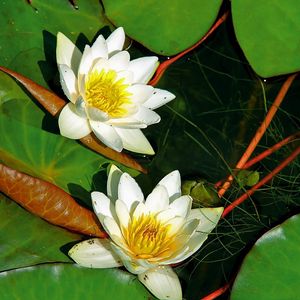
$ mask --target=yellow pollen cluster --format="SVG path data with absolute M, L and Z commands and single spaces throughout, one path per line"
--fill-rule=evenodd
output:
M 147 259 L 163 257 L 167 251 L 169 253 L 172 247 L 172 243 L 174 242 L 174 236 L 170 236 L 168 233 L 170 229 L 170 225 L 163 224 L 161 221 L 157 220 L 156 216 L 152 214 L 148 214 L 146 215 L 141 215 L 140 217 L 132 219 L 127 228 L 122 228 L 124 238 L 130 251 L 134 254 L 134 258 L 141 259 Z
M 113 118 L 118 118 L 126 116 L 128 112 L 125 106 L 132 104 L 130 97 L 132 94 L 127 91 L 129 85 L 124 83 L 124 78 L 118 79 L 117 81 L 117 73 L 113 70 L 106 71 L 102 70 L 101 72 L 97 71 L 94 71 L 89 74 L 85 83 L 85 93 L 86 91 L 85 99 L 88 104 L 93 107 L 97 108 L 106 113 Z

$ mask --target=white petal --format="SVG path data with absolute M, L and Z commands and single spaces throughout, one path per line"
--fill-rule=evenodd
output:
M 104 70 L 104 71 L 108 71 L 109 69 L 109 65 L 108 60 L 104 58 L 101 58 L 96 61 L 96 62 L 93 66 L 92 71 L 96 71 L 100 73 L 100 72 Z M 88 78 L 89 77 L 86 77 L 86 81 Z
M 181 196 L 181 181 L 180 174 L 178 170 L 175 170 L 164 177 L 158 184 L 159 185 L 161 185 L 165 186 L 168 192 L 170 200 L 170 202 Z
M 148 126 L 140 121 L 136 120 L 131 117 L 124 118 L 111 119 L 106 122 L 113 126 L 114 126 L 125 129 L 136 129 L 145 128 Z
M 208 234 L 214 229 L 218 222 L 223 212 L 223 207 L 219 208 L 211 208 L 193 209 L 189 217 L 195 220 L 195 217 L 197 217 L 196 219 L 200 220 L 199 224 L 196 229 L 196 231 L 187 242 L 188 249 L 184 255 L 179 255 L 173 259 L 172 259 L 167 263 L 173 264 L 178 263 L 186 259 L 195 253 L 202 245 L 208 237 Z M 202 213 L 201 210 L 205 210 Z
M 100 192 L 92 192 L 91 194 L 93 209 L 100 221 L 103 226 L 103 221 L 105 217 L 115 218 L 115 214 L 114 203 L 104 194 Z
M 120 259 L 112 250 L 109 239 L 99 239 L 95 238 L 81 242 L 72 247 L 68 253 L 71 258 L 78 264 L 85 267 L 96 268 L 110 268 L 122 266 L 122 263 Z
M 89 118 L 90 119 L 94 121 L 98 121 L 103 122 L 107 121 L 109 117 L 108 118 L 108 114 L 94 107 L 87 105 L 86 107 L 86 111 Z
M 119 200 L 117 200 L 115 204 L 115 207 L 116 213 L 118 217 L 121 229 L 122 227 L 127 228 L 130 221 L 130 217 L 127 206 L 126 205 L 123 201 Z
M 91 127 L 90 129 L 89 123 L 87 119 L 83 118 L 76 113 L 74 104 L 72 103 L 68 103 L 62 110 L 59 116 L 58 122 L 60 130 L 61 135 L 73 139 L 79 139 L 87 135 L 91 132 Z
M 161 119 L 159 115 L 155 112 L 145 107 L 141 106 L 140 105 L 139 110 L 131 117 L 147 125 L 151 125 L 157 123 L 159 123 Z
M 107 125 L 101 122 L 90 120 L 90 125 L 93 131 L 97 138 L 103 142 L 104 144 L 113 149 L 119 152 L 121 152 L 123 148 L 123 145 L 122 140 L 119 135 L 116 131 L 113 126 Z
M 139 186 L 136 182 L 129 174 L 125 173 L 124 172 L 121 176 L 118 187 L 118 199 L 122 200 L 126 205 L 128 209 L 128 210 L 131 214 L 131 212 L 135 203 L 144 201 L 144 197 L 142 192 Z
M 170 236 L 175 234 L 179 232 L 184 224 L 185 219 L 181 217 L 176 216 L 167 222 L 168 225 L 171 225 L 169 230 L 168 233 Z
M 129 64 L 128 70 L 132 71 L 134 75 L 133 83 L 146 83 L 150 80 L 154 73 L 158 65 L 158 58 L 154 56 L 150 57 L 143 57 L 132 60 Z
M 172 254 L 170 258 L 169 259 L 162 262 L 163 265 L 175 264 L 187 258 L 190 254 L 191 250 L 189 246 L 189 242 L 191 238 L 195 232 L 199 224 L 199 220 L 194 219 L 189 221 L 180 229 L 179 227 L 179 230 L 177 234 L 174 242 L 177 246 L 178 250 Z
M 193 219 L 188 221 L 184 224 L 184 225 L 182 229 L 182 230 L 181 234 L 187 236 L 191 236 L 195 231 L 200 223 L 198 219 Z
M 154 213 L 159 212 L 168 208 L 169 204 L 169 200 L 168 193 L 165 187 L 163 186 L 156 186 L 152 192 L 147 198 L 145 204 L 149 210 L 150 211 Z
M 78 79 L 77 77 L 78 86 L 79 94 L 80 94 L 82 98 L 84 98 L 86 93 L 85 92 L 85 83 L 87 76 L 88 75 L 79 75 Z
M 165 266 L 160 266 L 153 269 L 151 269 L 143 273 L 138 275 L 138 279 L 146 286 L 153 295 L 159 299 L 178 300 L 182 300 L 182 292 L 180 283 L 178 277 L 171 267 Z
M 188 219 L 198 219 L 201 221 L 197 230 L 206 233 L 210 233 L 216 226 L 223 212 L 224 208 L 223 207 L 220 207 L 216 208 L 204 208 L 192 209 L 189 214 Z
M 173 254 L 170 259 L 164 261 L 159 264 L 164 265 L 170 265 L 177 264 L 179 262 L 183 261 L 187 255 L 186 255 L 189 251 L 189 247 L 187 246 L 185 246 L 178 251 Z
M 157 219 L 160 221 L 164 223 L 168 222 L 171 219 L 175 217 L 174 213 L 171 209 L 167 209 L 163 211 L 162 210 L 159 214 L 158 212 Z
M 113 240 L 117 243 L 119 243 L 119 238 L 120 239 L 123 239 L 123 237 L 120 229 L 117 223 L 114 219 L 109 217 L 105 217 L 103 221 L 103 226 L 111 238 Z M 117 237 L 118 239 L 118 240 L 115 240 L 114 237 Z
M 170 204 L 170 208 L 173 212 L 175 216 L 180 216 L 184 218 L 188 217 L 186 216 L 190 213 L 192 202 L 192 198 L 189 196 L 187 194 L 176 199 Z
M 93 58 L 92 51 L 89 45 L 86 45 L 84 49 L 84 50 L 79 67 L 78 73 L 81 75 L 83 75 L 88 74 L 93 64 L 94 59 Z M 79 75 L 78 80 L 81 80 L 81 78 Z
M 68 99 L 72 102 L 75 103 L 76 100 L 78 96 L 77 81 L 77 79 L 74 73 L 71 68 L 70 68 L 66 65 L 58 65 L 58 67 L 60 75 L 60 82 L 63 90 Z
M 154 89 L 152 86 L 143 84 L 135 84 L 133 85 L 129 86 L 127 90 L 132 94 L 131 99 L 133 102 L 142 104 L 150 98 L 154 90 Z M 148 107 L 147 105 L 146 107 Z
M 134 219 L 138 219 L 139 217 L 143 215 L 147 215 L 149 212 L 148 208 L 146 207 L 145 203 L 141 202 L 140 202 L 134 210 L 134 211 L 132 215 L 132 216 Z
M 133 73 L 131 71 L 125 70 L 123 71 L 121 71 L 117 72 L 117 76 L 116 81 L 121 80 L 122 80 L 122 83 L 127 85 L 131 85 L 133 80 Z
M 125 33 L 122 27 L 119 27 L 110 34 L 110 35 L 106 40 L 108 51 L 109 54 L 113 53 L 113 52 L 122 50 L 125 40 Z
M 154 89 L 154 90 L 151 97 L 144 103 L 144 106 L 148 108 L 153 110 L 169 102 L 175 98 L 176 96 L 173 94 L 165 90 L 159 89 Z
M 145 272 L 148 268 L 138 264 L 138 260 L 133 260 L 130 256 L 125 253 L 122 248 L 118 247 L 116 244 L 112 243 L 111 245 L 117 255 L 119 256 L 122 261 L 122 262 L 128 271 L 134 274 L 139 274 Z
M 101 35 L 100 35 L 93 44 L 91 48 L 92 52 L 92 55 L 94 60 L 98 58 L 108 58 L 108 51 L 106 42 L 103 36 Z
M 118 199 L 118 187 L 121 176 L 123 173 L 119 168 L 114 165 L 111 165 L 109 172 L 107 183 L 107 194 L 111 199 L 116 200 Z
M 152 147 L 142 132 L 138 129 L 133 129 L 115 128 L 115 129 L 121 138 L 123 142 L 123 147 L 128 150 L 139 153 L 151 155 L 155 154 L 155 153 Z
M 76 114 L 83 118 L 88 119 L 86 112 L 86 106 L 85 102 L 81 96 L 80 96 L 76 99 L 75 104 L 75 106 Z
M 71 68 L 75 74 L 77 73 L 79 64 L 82 55 L 78 48 L 74 45 L 72 41 L 68 39 L 65 35 L 60 32 L 57 35 L 57 43 L 56 52 L 57 64 L 60 65 L 64 64 Z
M 118 72 L 124 70 L 126 70 L 128 67 L 130 59 L 130 56 L 128 52 L 126 51 L 122 51 L 120 52 L 119 52 L 114 55 L 108 60 L 110 68 Z

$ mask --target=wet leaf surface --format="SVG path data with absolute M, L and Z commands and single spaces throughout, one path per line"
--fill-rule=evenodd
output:
M 257 241 L 245 258 L 242 265 L 239 273 L 234 283 L 231 295 L 232 300 L 236 299 L 240 300 L 249 299 L 249 295 L 254 298 L 259 300 L 280 299 L 284 300 L 292 299 L 296 299 L 300 293 L 298 281 L 300 276 L 299 271 L 299 259 L 300 255 L 299 240 L 300 216 L 296 215 L 287 220 L 283 223 L 273 228 L 261 237 Z

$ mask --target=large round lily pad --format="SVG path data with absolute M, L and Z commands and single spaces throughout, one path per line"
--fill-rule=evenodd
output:
M 86 299 L 125 300 L 130 299 L 143 300 L 154 299 L 138 280 L 136 277 L 124 271 L 116 269 L 94 269 L 82 268 L 72 264 L 47 264 L 38 266 L 9 271 L 0 274 L 0 280 L 1 300 L 8 300 L 17 299 L 28 300 L 38 300 L 43 299 L 47 300 L 78 299 Z
M 236 36 L 245 55 L 255 72 L 262 77 L 268 77 L 295 72 L 300 70 L 300 24 L 299 19 L 300 5 L 300 1 L 296 0 L 287 0 L 283 1 L 279 0 L 232 0 L 232 10 L 233 20 Z
M 136 0 L 116 0 L 112 1 L 108 0 L 104 0 L 105 15 L 117 26 L 124 26 L 125 30 L 128 35 L 156 53 L 164 55 L 174 55 L 188 48 L 195 43 L 207 32 L 214 22 L 217 16 L 222 0 L 217 0 L 210 1 L 204 0 L 191 0 L 187 1 L 183 0 L 166 0 L 160 1 L 146 0 L 142 1 Z
M 259 239 L 246 257 L 243 263 L 232 290 L 231 300 L 246 300 L 250 299 L 263 300 L 282 300 L 299 299 L 300 291 L 300 287 L 299 283 L 300 279 L 300 215 L 296 215 L 286 221 L 280 225 L 270 230 Z

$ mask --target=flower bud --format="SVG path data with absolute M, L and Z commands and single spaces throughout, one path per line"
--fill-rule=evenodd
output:
M 183 181 L 182 186 L 182 194 L 185 195 L 190 195 L 193 199 L 193 207 L 213 207 L 220 206 L 221 201 L 212 185 L 205 180 L 203 179 L 197 179 L 195 180 L 187 180 Z

